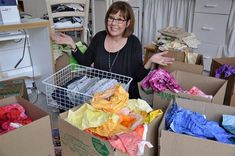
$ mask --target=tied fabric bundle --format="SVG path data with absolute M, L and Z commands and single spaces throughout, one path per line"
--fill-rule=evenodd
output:
M 166 117 L 166 125 L 167 129 L 171 130 L 177 133 L 183 134 L 187 134 L 193 136 L 203 138 L 213 139 L 223 143 L 234 144 L 235 144 L 234 139 L 235 139 L 235 135 L 228 133 L 221 127 L 220 127 L 218 123 L 213 121 L 209 121 L 201 114 L 197 112 L 193 112 L 191 111 L 178 106 L 176 102 L 174 102 L 171 107 L 167 112 Z
M 171 74 L 167 71 L 161 68 L 157 68 L 159 69 L 154 70 L 147 75 L 141 82 L 141 88 L 142 86 L 143 90 L 147 90 L 151 87 L 155 92 L 162 92 L 168 89 L 173 92 L 176 93 L 183 91 L 183 90 L 180 85 L 179 85 Z
M 227 78 L 235 74 L 235 67 L 232 66 L 228 64 L 225 64 L 223 65 L 216 70 L 215 75 L 216 78 L 221 78 L 224 74 L 224 78 Z

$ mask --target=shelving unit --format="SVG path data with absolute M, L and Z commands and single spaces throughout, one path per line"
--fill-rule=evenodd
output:
M 24 58 L 17 68 L 13 68 L 17 62 L 22 56 L 23 43 L 15 42 L 10 41 L 13 40 L 19 40 L 24 38 L 26 34 L 18 34 L 10 36 L 0 37 L 0 56 L 1 54 L 0 63 L 0 81 L 19 77 L 28 78 L 34 78 L 37 87 L 39 91 L 45 93 L 45 87 L 42 83 L 42 80 L 54 73 L 54 64 L 53 57 L 51 49 L 49 34 L 49 21 L 36 18 L 30 19 L 25 19 L 20 23 L 10 24 L 6 24 L 0 25 L 0 32 L 3 31 L 22 30 L 24 29 L 27 34 L 28 41 L 27 42 L 27 47 L 25 50 L 25 54 Z

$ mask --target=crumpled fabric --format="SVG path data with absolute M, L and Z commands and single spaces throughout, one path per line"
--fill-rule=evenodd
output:
M 123 108 L 127 106 L 128 102 L 129 95 L 125 90 L 119 83 L 118 85 L 116 85 L 112 88 L 105 90 L 104 92 L 96 93 L 90 102 L 94 108 L 108 112 L 117 112 L 121 110 Z
M 199 96 L 211 99 L 214 97 L 211 95 L 209 95 L 205 94 L 205 93 L 195 86 L 194 86 L 188 91 L 186 91 L 187 93 L 195 96 Z
M 235 116 L 233 115 L 223 115 L 222 122 L 222 126 L 228 131 L 233 134 L 235 134 Z
M 137 111 L 139 110 L 144 111 L 148 113 L 152 111 L 153 110 L 145 100 L 139 99 L 129 99 L 128 104 L 128 108 L 132 111 Z
M 0 107 L 0 134 L 3 134 L 20 127 L 24 125 L 28 124 L 32 122 L 32 119 L 25 114 L 25 110 L 20 104 L 16 103 L 15 104 L 11 104 L 4 106 Z
M 65 120 L 67 121 L 76 127 L 82 130 L 84 130 L 88 128 L 101 126 L 103 124 L 108 121 L 110 116 L 111 116 L 111 113 L 104 112 L 100 110 L 98 110 L 94 108 L 90 105 L 85 103 L 80 108 L 73 112 L 72 110 L 69 110 L 67 119 Z
M 184 90 L 181 87 L 174 78 L 167 70 L 161 68 L 157 68 L 159 69 L 154 70 L 147 75 L 141 82 L 141 84 L 140 84 L 143 90 L 147 90 L 151 87 L 155 92 L 162 92 L 168 89 L 173 92 L 176 93 L 177 93 Z
M 157 109 L 157 110 L 152 111 L 148 113 L 149 114 L 145 117 L 144 122 L 144 124 L 148 124 L 152 122 L 154 119 L 163 114 L 163 111 L 161 109 Z
M 130 133 L 125 133 L 118 135 L 115 137 L 108 139 L 109 143 L 115 148 L 121 150 L 123 152 L 127 153 L 131 156 L 136 156 L 138 151 L 138 144 L 142 141 L 142 137 L 144 129 L 144 125 L 140 126 L 134 131 L 128 132 Z
M 166 115 L 166 128 L 171 130 L 177 133 L 186 134 L 197 137 L 213 139 L 223 143 L 235 144 L 231 139 L 235 139 L 235 135 L 230 134 L 226 132 L 223 128 L 219 126 L 219 124 L 213 121 L 209 121 L 205 119 L 205 117 L 201 114 L 197 112 L 193 112 L 191 111 L 178 106 L 176 102 L 174 102 L 171 107 L 168 111 Z
M 228 64 L 225 64 L 223 65 L 216 70 L 215 73 L 215 77 L 217 78 L 221 78 L 222 77 L 227 78 L 235 74 L 235 67 L 232 66 Z
M 115 122 L 111 119 L 109 119 L 109 120 L 100 126 L 92 128 L 85 129 L 87 130 L 85 131 L 89 131 L 89 132 L 97 135 L 103 137 L 112 137 L 117 134 L 122 133 L 129 132 L 130 130 L 130 129 L 126 127 L 119 122 Z

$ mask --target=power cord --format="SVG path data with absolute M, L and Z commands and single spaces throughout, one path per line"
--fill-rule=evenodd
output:
M 23 29 L 25 35 L 24 40 L 24 44 L 22 57 L 21 57 L 14 67 L 15 68 L 17 68 L 22 61 L 23 61 L 25 54 L 26 45 L 27 37 L 26 31 Z
M 35 74 L 34 65 L 32 59 L 31 53 L 29 45 L 30 45 L 29 42 L 28 37 L 26 40 L 28 46 L 27 46 L 29 53 L 30 60 L 32 68 L 32 72 L 33 76 L 32 74 L 33 84 L 32 82 L 33 87 L 34 88 L 32 88 L 35 93 L 36 91 L 36 96 L 35 100 L 32 101 L 33 105 L 34 104 L 38 101 L 38 89 L 36 85 L 35 78 Z M 25 30 L 24 31 L 25 33 Z
M 14 67 L 15 68 L 17 68 L 19 65 L 23 60 L 25 56 L 26 46 L 27 43 L 27 46 L 29 54 L 31 64 L 32 68 L 32 76 L 33 82 L 32 81 L 33 88 L 32 86 L 31 90 L 33 89 L 34 92 L 36 92 L 36 96 L 35 101 L 34 99 L 32 103 L 35 104 L 38 100 L 38 91 L 35 81 L 35 74 L 34 67 L 33 63 L 30 49 L 29 44 L 30 46 L 26 31 L 23 29 L 24 35 L 25 33 L 24 41 L 23 52 L 22 56 L 19 60 Z

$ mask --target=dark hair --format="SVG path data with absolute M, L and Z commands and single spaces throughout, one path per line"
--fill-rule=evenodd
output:
M 129 26 L 125 29 L 123 36 L 124 37 L 129 37 L 134 31 L 134 27 L 135 19 L 133 11 L 130 5 L 126 2 L 120 1 L 119 1 L 112 3 L 112 4 L 109 8 L 105 16 L 105 24 L 106 32 L 109 33 L 107 27 L 108 18 L 110 14 L 115 14 L 119 12 L 119 10 L 121 14 L 124 18 L 126 20 L 130 22 Z

